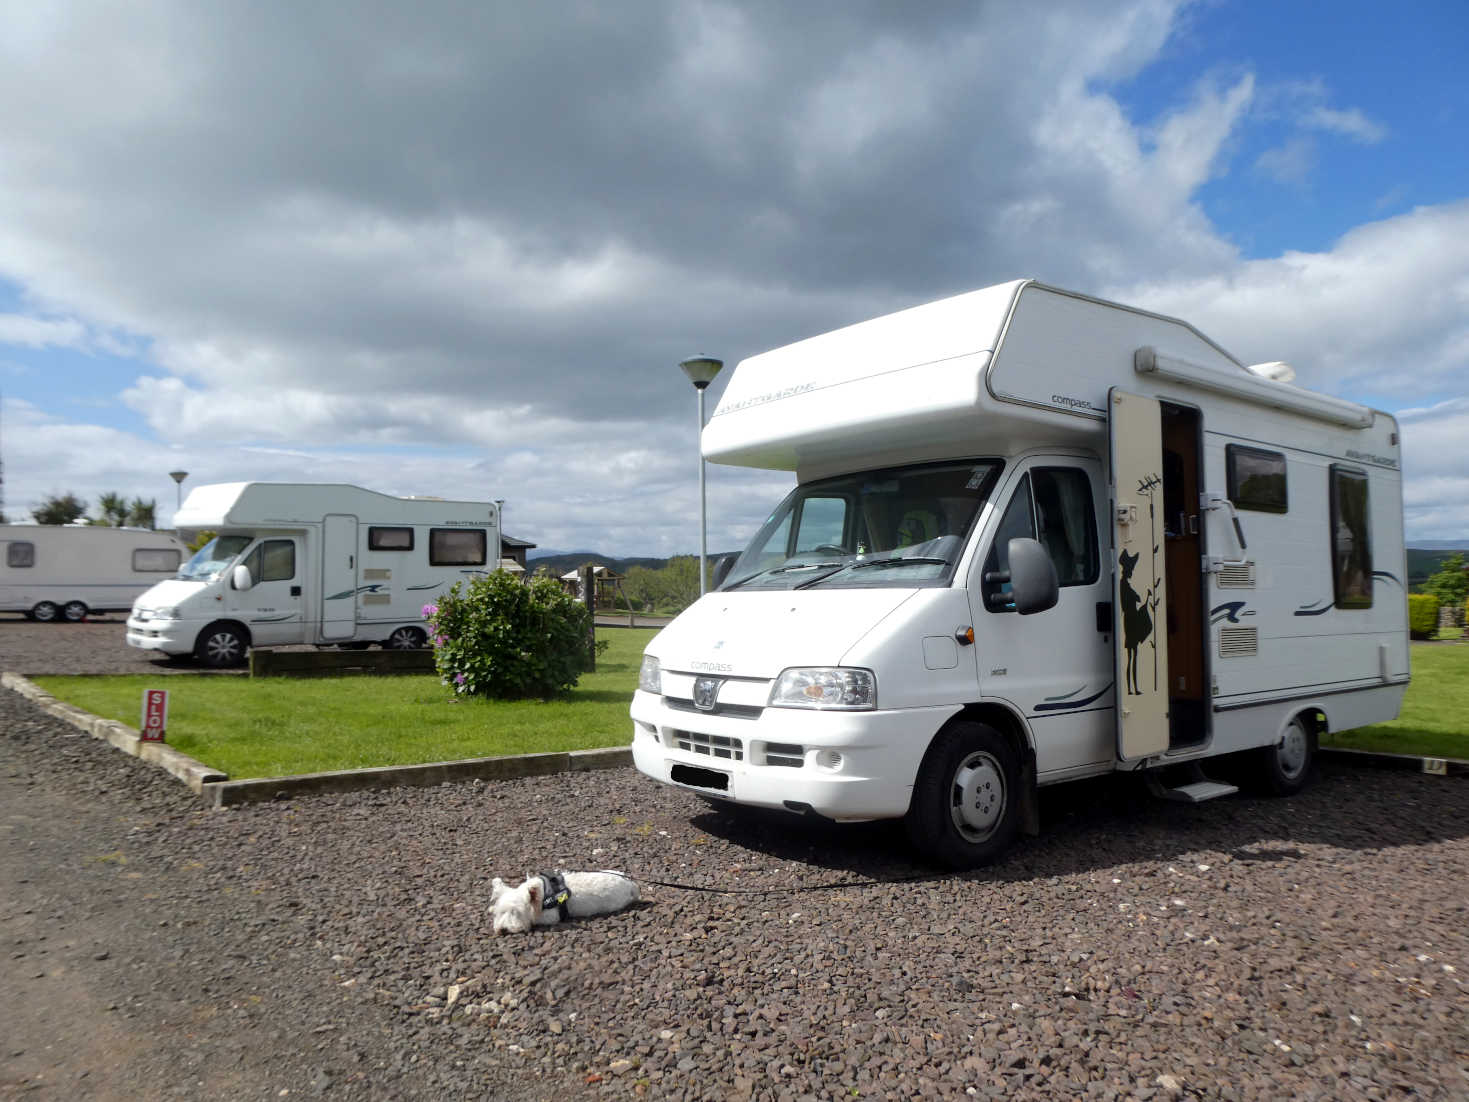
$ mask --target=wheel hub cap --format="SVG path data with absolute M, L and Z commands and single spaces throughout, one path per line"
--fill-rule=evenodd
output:
M 965 834 L 971 836 L 982 836 L 992 832 L 1002 816 L 1005 805 L 1004 779 L 997 762 L 986 754 L 975 754 L 965 760 L 954 777 L 952 814 L 956 826 Z
M 1304 767 L 1307 754 L 1307 736 L 1299 725 L 1293 724 L 1287 730 L 1281 743 L 1277 749 L 1279 764 L 1282 771 L 1287 777 L 1297 776 Z

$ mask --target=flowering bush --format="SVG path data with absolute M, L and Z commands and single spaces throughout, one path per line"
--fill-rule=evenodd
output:
M 537 578 L 526 584 L 507 571 L 497 571 L 456 585 L 435 604 L 422 608 L 435 650 L 435 664 L 445 684 L 452 686 L 456 693 L 502 699 L 549 698 L 576 685 L 581 672 L 588 667 L 592 623 L 589 610 L 551 578 Z M 604 642 L 595 645 L 598 652 L 606 648 Z

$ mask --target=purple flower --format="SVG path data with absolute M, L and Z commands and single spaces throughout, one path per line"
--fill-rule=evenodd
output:
M 422 615 L 424 619 L 429 619 L 436 615 L 438 611 L 437 605 L 427 604 L 422 607 Z
M 464 672 L 460 672 L 455 674 L 455 682 L 460 685 L 464 684 L 466 678 Z

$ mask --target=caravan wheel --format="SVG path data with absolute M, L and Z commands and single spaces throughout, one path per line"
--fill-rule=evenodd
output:
M 60 613 L 59 607 L 55 603 L 48 601 L 41 601 L 31 609 L 29 614 L 32 619 L 41 622 L 56 622 Z
M 961 721 L 949 725 L 935 737 L 920 769 L 905 824 L 911 841 L 921 853 L 952 868 L 973 868 L 993 862 L 1010 846 L 1018 827 L 1019 791 L 1019 768 L 1012 745 L 994 728 L 978 722 Z
M 72 601 L 65 604 L 62 610 L 62 616 L 68 623 L 79 623 L 84 621 L 89 611 L 87 606 L 82 601 Z

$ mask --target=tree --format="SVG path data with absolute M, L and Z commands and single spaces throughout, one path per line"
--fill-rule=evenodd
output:
M 44 525 L 64 525 L 72 523 L 84 516 L 87 508 L 86 502 L 78 498 L 75 494 L 69 492 L 64 495 L 53 495 L 47 498 L 38 506 L 32 509 L 32 513 L 36 523 Z
M 125 498 L 117 492 L 108 492 L 100 495 L 97 502 L 98 518 L 95 523 L 108 526 L 121 527 L 127 523 L 128 513 L 128 506 Z
M 126 520 L 127 524 L 133 527 L 152 529 L 156 528 L 156 511 L 157 507 L 156 498 L 145 502 L 141 497 L 136 497 L 132 502 L 128 509 Z
M 1469 596 L 1469 576 L 1467 572 L 1463 553 L 1456 553 L 1447 557 L 1440 565 L 1440 570 L 1428 578 L 1422 586 L 1423 592 L 1436 596 L 1443 606 L 1462 607 Z

